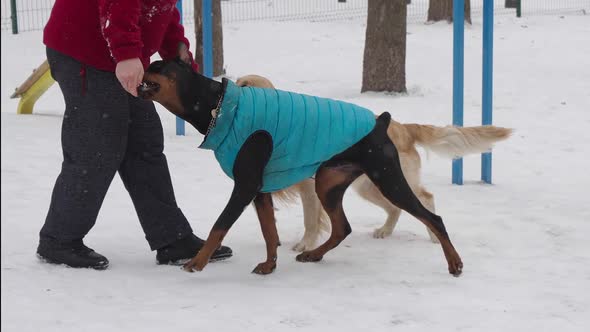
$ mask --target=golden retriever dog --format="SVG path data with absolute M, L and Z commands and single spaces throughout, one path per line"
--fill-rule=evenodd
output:
M 387 131 L 390 138 L 398 149 L 402 170 L 412 190 L 424 206 L 434 213 L 435 211 L 434 196 L 422 185 L 420 175 L 421 159 L 416 147 L 420 146 L 441 156 L 449 158 L 455 158 L 470 154 L 489 151 L 496 142 L 507 139 L 512 133 L 511 129 L 494 126 L 457 127 L 451 126 L 440 127 L 432 125 L 412 124 L 404 124 L 391 120 Z M 273 197 L 285 202 L 289 202 L 299 196 L 303 206 L 305 231 L 301 240 L 294 245 L 293 250 L 298 251 L 311 250 L 315 248 L 321 231 L 331 229 L 328 219 L 315 192 L 315 184 L 313 179 L 307 179 L 280 192 L 273 193 Z M 392 234 L 401 213 L 401 209 L 390 203 L 366 175 L 362 175 L 351 185 L 361 197 L 385 210 L 388 216 L 384 224 L 373 232 L 374 238 L 384 238 Z M 238 86 L 249 86 L 275 89 L 274 85 L 266 78 L 258 75 L 247 75 L 239 78 L 236 82 Z M 437 238 L 430 229 L 426 228 L 433 242 L 438 242 Z

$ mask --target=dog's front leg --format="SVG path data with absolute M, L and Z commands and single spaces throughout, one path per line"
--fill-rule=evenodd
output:
M 184 269 L 189 272 L 198 271 L 202 271 L 209 261 L 212 254 L 221 244 L 228 231 L 246 207 L 256 195 L 257 189 L 252 190 L 241 186 L 236 181 L 231 197 L 223 211 L 213 226 L 205 243 L 195 256 L 189 262 L 184 265 Z
M 260 223 L 261 229 L 265 240 L 267 252 L 267 258 L 265 262 L 258 264 L 252 272 L 254 273 L 263 275 L 272 273 L 276 269 L 277 253 L 277 249 L 279 241 L 274 214 L 274 211 L 271 193 L 260 193 L 255 197 L 254 202 Z
M 194 258 L 184 265 L 184 269 L 190 272 L 203 270 L 212 254 L 221 244 L 223 239 L 230 228 L 258 193 L 262 186 L 263 174 L 264 169 L 272 153 L 272 138 L 266 131 L 259 131 L 252 134 L 244 143 L 240 149 L 234 162 L 233 171 L 235 184 L 230 198 L 226 206 L 214 225 L 204 245 Z

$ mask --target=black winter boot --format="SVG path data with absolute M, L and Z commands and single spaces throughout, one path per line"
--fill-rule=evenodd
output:
M 109 262 L 107 258 L 97 253 L 93 250 L 84 245 L 83 240 L 59 241 L 57 239 L 46 237 L 41 237 L 37 251 L 37 256 L 41 259 L 49 263 L 56 264 L 63 264 L 75 268 L 92 268 L 98 270 L 104 270 L 109 266 Z
M 171 244 L 157 250 L 156 260 L 158 264 L 182 265 L 190 259 L 192 259 L 203 246 L 205 241 L 199 238 L 196 235 L 192 234 L 176 241 Z M 220 246 L 213 254 L 210 260 L 212 262 L 226 259 L 232 256 L 233 254 L 232 250 L 228 247 L 224 246 Z

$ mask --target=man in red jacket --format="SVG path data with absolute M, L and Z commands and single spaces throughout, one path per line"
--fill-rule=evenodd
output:
M 163 129 L 153 103 L 137 98 L 137 89 L 152 55 L 158 52 L 163 59 L 179 57 L 197 68 L 188 49 L 189 43 L 179 22 L 180 18 L 174 0 L 56 0 L 44 32 L 44 42 L 47 47 L 47 56 L 52 75 L 59 85 L 64 97 L 66 108 L 63 119 L 62 134 L 63 164 L 54 187 L 47 217 L 41 230 L 37 254 L 46 261 L 76 267 L 104 269 L 110 264 L 107 259 L 84 245 L 83 239 L 93 226 L 113 176 L 118 172 L 131 197 L 147 240 L 152 250 L 157 250 L 156 260 L 161 264 L 181 263 L 195 255 L 205 242 L 194 235 L 186 218 L 177 206 L 165 155 L 163 153 Z M 231 257 L 231 248 L 220 247 L 212 258 L 217 260 Z

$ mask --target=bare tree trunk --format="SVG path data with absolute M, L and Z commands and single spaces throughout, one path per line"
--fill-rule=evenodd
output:
M 453 0 L 429 0 L 429 4 L 428 15 L 427 21 L 434 22 L 444 20 L 451 22 L 453 21 Z M 471 24 L 471 19 L 470 0 L 465 0 L 464 11 L 465 21 Z
M 222 25 L 221 4 L 221 0 L 212 0 L 212 4 L 213 20 L 212 24 L 213 28 L 213 76 L 219 76 L 225 73 L 223 58 L 223 36 Z M 202 23 L 202 0 L 194 0 L 194 10 L 195 32 L 196 39 L 194 57 L 195 55 L 195 60 L 199 65 L 201 71 L 203 71 L 203 46 Z
M 363 66 L 363 79 L 361 92 L 372 91 L 406 92 L 405 71 L 406 45 L 406 25 L 407 15 L 406 0 L 369 0 Z

